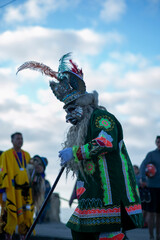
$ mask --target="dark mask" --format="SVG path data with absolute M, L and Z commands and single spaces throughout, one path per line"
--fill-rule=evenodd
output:
M 75 125 L 82 120 L 83 116 L 83 108 L 79 106 L 74 104 L 72 104 L 68 105 L 65 109 L 66 113 L 67 113 L 66 118 L 66 122 L 70 122 L 71 124 Z

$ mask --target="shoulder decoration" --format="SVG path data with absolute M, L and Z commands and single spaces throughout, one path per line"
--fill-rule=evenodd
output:
M 95 124 L 97 128 L 104 129 L 110 131 L 113 129 L 115 124 L 113 120 L 110 116 L 104 115 L 102 116 L 98 116 L 96 119 Z

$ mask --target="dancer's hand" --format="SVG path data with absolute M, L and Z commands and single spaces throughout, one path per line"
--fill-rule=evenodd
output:
M 74 158 L 72 148 L 66 148 L 66 149 L 59 151 L 59 156 L 61 159 L 61 164 L 59 165 L 63 166 L 72 159 Z

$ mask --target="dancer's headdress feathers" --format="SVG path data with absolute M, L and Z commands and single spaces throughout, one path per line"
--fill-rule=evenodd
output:
M 58 72 L 53 71 L 51 68 L 42 63 L 37 62 L 33 61 L 26 62 L 18 68 L 17 74 L 20 70 L 27 69 L 31 69 L 36 70 L 41 72 L 41 73 L 56 79 L 59 82 L 51 81 L 50 82 L 50 86 L 54 94 L 57 98 L 59 100 L 67 104 L 75 100 L 81 96 L 85 94 L 86 90 L 85 82 L 83 80 L 83 74 L 82 69 L 78 69 L 77 65 L 70 60 L 71 53 L 66 53 L 68 54 L 63 55 L 59 61 L 59 63 Z

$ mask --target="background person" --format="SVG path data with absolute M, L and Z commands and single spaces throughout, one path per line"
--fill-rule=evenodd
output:
M 45 195 L 45 170 L 48 163 L 48 162 L 47 158 L 43 157 L 38 156 L 40 155 L 36 155 L 32 158 L 31 158 L 29 163 L 27 167 L 27 171 L 30 184 L 32 189 L 32 193 L 34 205 L 36 209 L 36 211 L 37 213 L 40 209 L 44 201 Z
M 13 145 L 13 148 L 3 152 L 1 158 L 2 156 L 1 162 L 2 185 L 1 187 L 5 192 L 5 196 L 6 205 L 5 203 L 6 211 L 6 222 L 4 227 L 5 237 L 7 239 L 11 239 L 17 224 L 18 226 L 18 231 L 20 235 L 20 239 L 24 239 L 27 232 L 33 222 L 33 213 L 34 207 L 33 209 L 32 193 L 30 188 L 27 174 L 26 167 L 30 159 L 30 154 L 22 149 L 23 142 L 23 138 L 22 133 L 16 132 L 11 135 L 11 141 Z
M 3 152 L 4 151 L 0 151 L 0 238 L 3 237 L 4 233 L 3 235 L 3 230 L 2 230 L 5 223 L 3 217 L 5 209 L 5 204 L 6 198 L 4 194 L 2 193 L 5 193 L 5 189 L 2 189 L 2 173 L 1 169 L 2 169 L 1 163 L 2 165 L 1 156 Z
M 141 181 L 140 170 L 139 166 L 135 165 L 133 165 L 133 167 L 136 179 L 137 184 L 139 188 L 141 202 L 142 208 L 143 217 L 144 221 L 143 227 L 145 228 L 148 227 L 147 218 L 147 206 L 148 202 L 152 201 L 151 200 L 150 194 L 149 190 L 147 186 L 142 188 L 141 185 Z
M 46 157 L 38 156 L 40 155 L 36 155 L 29 161 L 31 162 L 27 165 L 27 169 L 29 180 L 32 190 L 33 201 L 34 203 L 36 215 L 37 215 L 44 202 L 44 201 L 48 194 L 51 189 L 50 183 L 49 182 L 46 178 L 46 176 L 45 171 L 48 164 L 48 161 Z M 55 222 L 60 222 L 60 218 L 59 213 L 60 215 L 60 202 L 59 195 L 56 193 L 52 193 L 52 194 L 47 203 L 38 221 L 38 223 Z
M 142 177 L 141 187 L 143 188 L 147 186 L 148 186 L 151 196 L 151 201 L 147 204 L 148 218 L 148 226 L 149 230 L 150 240 L 153 240 L 154 238 L 154 231 L 155 221 L 156 223 L 156 240 L 160 240 L 160 136 L 157 136 L 155 141 L 157 148 L 154 150 L 148 153 L 146 157 L 142 163 L 140 167 L 141 179 Z M 146 168 L 148 164 L 153 164 L 156 170 L 155 175 L 151 176 L 152 177 L 147 177 L 147 181 L 146 178 Z

